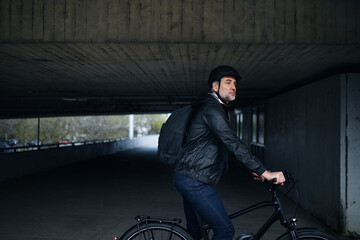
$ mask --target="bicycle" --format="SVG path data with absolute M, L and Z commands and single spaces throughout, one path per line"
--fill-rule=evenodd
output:
M 332 240 L 336 240 L 332 237 L 319 231 L 315 228 L 296 228 L 296 218 L 286 218 L 285 214 L 276 189 L 277 189 L 278 185 L 268 182 L 270 192 L 272 196 L 272 201 L 263 201 L 229 215 L 230 219 L 232 219 L 253 211 L 260 208 L 269 207 L 274 207 L 274 212 L 260 228 L 255 234 L 242 234 L 235 239 L 238 240 L 259 240 L 265 234 L 272 224 L 279 220 L 281 225 L 286 229 L 285 233 L 277 238 L 277 240 L 288 240 L 309 239 Z M 137 223 L 128 230 L 119 238 L 115 237 L 115 240 L 134 240 L 138 239 L 151 240 L 163 239 L 176 240 L 193 240 L 190 234 L 180 225 L 181 219 L 176 218 L 172 219 L 151 217 L 149 216 L 135 216 Z M 210 226 L 200 220 L 201 224 L 202 240 L 209 240 Z M 293 183 L 293 185 L 288 192 L 290 192 L 294 187 L 297 182 L 288 175 L 290 174 L 285 174 L 287 184 Z

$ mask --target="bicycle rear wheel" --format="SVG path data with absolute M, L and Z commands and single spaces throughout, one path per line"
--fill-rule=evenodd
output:
M 192 238 L 186 230 L 180 226 L 176 224 L 160 223 L 156 222 L 154 223 L 142 223 L 138 225 L 135 225 L 126 232 L 121 236 L 120 240 L 193 240 Z
M 336 239 L 324 233 L 317 231 L 308 230 L 304 231 L 297 231 L 298 239 L 311 240 L 334 240 Z M 281 236 L 278 240 L 292 240 L 292 238 L 290 234 L 289 233 Z

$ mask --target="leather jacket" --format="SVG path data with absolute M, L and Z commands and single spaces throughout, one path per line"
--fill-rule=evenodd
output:
M 231 129 L 225 108 L 226 107 L 216 95 L 210 94 L 207 98 L 200 102 L 193 105 L 193 112 L 188 127 L 186 138 L 184 143 L 182 156 L 178 161 L 175 167 L 174 171 L 179 174 L 187 176 L 210 185 L 215 186 L 218 182 L 224 169 L 227 167 L 227 151 L 233 152 L 236 158 L 244 164 L 249 170 L 261 175 L 265 170 L 264 166 L 256 157 L 251 154 L 246 146 L 235 134 Z

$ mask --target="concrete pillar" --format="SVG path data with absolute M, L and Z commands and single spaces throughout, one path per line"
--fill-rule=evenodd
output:
M 358 184 L 360 167 L 360 74 L 343 74 L 341 81 L 341 133 L 340 144 L 341 148 L 340 167 L 340 173 L 341 203 L 343 210 L 343 225 L 345 232 L 360 234 L 360 185 Z
M 135 115 L 131 114 L 129 116 L 129 138 L 132 139 L 133 139 L 134 135 L 134 116 Z

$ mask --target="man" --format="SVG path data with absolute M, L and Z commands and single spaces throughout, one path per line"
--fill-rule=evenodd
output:
M 194 239 L 201 239 L 201 233 L 196 213 L 213 229 L 213 239 L 232 239 L 235 232 L 232 222 L 230 220 L 218 194 L 214 187 L 218 182 L 224 169 L 226 169 L 228 165 L 227 161 L 228 151 L 233 152 L 236 158 L 240 161 L 259 179 L 271 180 L 276 179 L 275 184 L 282 184 L 286 181 L 282 172 L 267 172 L 261 162 L 254 156 L 250 153 L 245 144 L 241 142 L 231 129 L 227 118 L 226 107 L 230 102 L 235 100 L 236 94 L 236 84 L 241 78 L 238 72 L 233 68 L 229 66 L 219 66 L 211 71 L 208 82 L 211 92 L 206 99 L 194 105 L 194 111 L 188 127 L 186 139 L 183 147 L 184 151 L 182 156 L 177 163 L 174 170 L 173 182 L 175 187 L 183 197 L 184 209 L 187 222 L 187 229 L 193 235 Z

